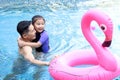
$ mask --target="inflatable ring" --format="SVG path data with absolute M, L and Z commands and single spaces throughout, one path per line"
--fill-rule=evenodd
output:
M 90 10 L 83 16 L 81 24 L 82 28 L 82 31 L 85 37 L 89 43 L 90 43 L 94 50 L 77 50 L 66 53 L 55 59 L 51 61 L 49 68 L 49 71 L 52 77 L 56 80 L 111 80 L 120 75 L 120 62 L 119 64 L 120 59 L 117 56 L 113 55 L 112 54 L 107 47 L 109 47 L 112 39 L 112 31 L 113 27 L 111 19 L 104 13 L 97 10 Z M 104 33 L 106 38 L 102 45 L 99 40 L 95 37 L 91 31 L 90 26 L 91 21 L 94 21 L 92 20 L 96 21 Z M 91 65 L 93 66 L 81 67 L 73 67 L 78 65 Z

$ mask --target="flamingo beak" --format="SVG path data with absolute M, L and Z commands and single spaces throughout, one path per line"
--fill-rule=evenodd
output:
M 102 45 L 104 47 L 109 47 L 110 46 L 112 41 L 111 40 L 109 41 L 104 41 Z

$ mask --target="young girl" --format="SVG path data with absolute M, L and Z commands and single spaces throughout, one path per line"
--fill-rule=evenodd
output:
M 44 28 L 45 28 L 45 20 L 42 16 L 38 15 L 34 15 L 36 16 L 33 16 L 32 21 L 32 23 L 36 31 L 36 39 L 35 39 L 31 42 L 26 42 L 19 40 L 18 41 L 20 46 L 26 46 L 24 45 L 29 46 L 36 48 L 36 51 L 39 52 L 47 53 L 49 50 L 49 38 L 47 33 Z

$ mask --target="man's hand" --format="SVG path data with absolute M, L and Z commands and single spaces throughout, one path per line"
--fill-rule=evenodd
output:
M 46 62 L 45 66 L 49 66 L 50 64 L 50 62 Z

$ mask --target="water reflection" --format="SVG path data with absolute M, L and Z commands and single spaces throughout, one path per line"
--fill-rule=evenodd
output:
M 30 62 L 29 64 L 26 60 L 19 56 L 14 62 L 13 64 L 12 71 L 10 74 L 6 75 L 7 76 L 3 79 L 5 80 L 17 80 L 17 76 L 20 74 L 24 74 L 28 69 L 30 66 Z
M 33 79 L 34 80 L 45 80 L 42 78 L 46 78 L 44 79 L 49 78 L 46 80 L 50 80 L 51 77 L 50 76 L 47 69 L 49 68 L 44 66 L 39 66 L 32 64 L 24 59 L 20 54 L 16 60 L 15 60 L 13 64 L 11 73 L 6 75 L 3 80 L 16 80 L 20 79 L 29 80 Z M 26 75 L 27 74 L 29 75 Z

